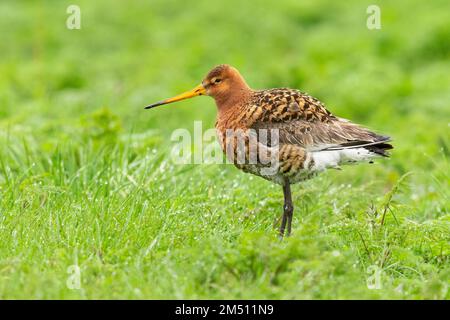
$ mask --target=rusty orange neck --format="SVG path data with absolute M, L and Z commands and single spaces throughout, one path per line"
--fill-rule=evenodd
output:
M 235 82 L 231 83 L 229 89 L 219 92 L 215 95 L 213 97 L 215 100 L 218 110 L 218 116 L 220 117 L 233 112 L 234 111 L 238 112 L 238 111 L 248 100 L 253 92 L 244 81 L 240 82 Z

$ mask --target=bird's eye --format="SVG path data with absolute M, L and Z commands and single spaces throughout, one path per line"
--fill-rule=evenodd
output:
M 214 83 L 220 83 L 222 80 L 220 78 L 216 78 L 215 80 L 214 78 Z

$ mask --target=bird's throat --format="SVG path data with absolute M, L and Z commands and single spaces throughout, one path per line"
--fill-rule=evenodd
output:
M 244 104 L 249 100 L 252 94 L 252 90 L 248 87 L 243 87 L 233 90 L 228 90 L 225 92 L 221 93 L 214 97 L 218 110 L 218 117 L 224 116 L 228 114 L 234 110 L 238 110 Z

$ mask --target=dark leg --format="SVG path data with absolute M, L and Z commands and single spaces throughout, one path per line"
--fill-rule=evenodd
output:
M 284 205 L 283 209 L 284 209 L 282 220 L 280 228 L 280 236 L 283 237 L 285 232 L 286 224 L 287 222 L 287 235 L 288 237 L 291 233 L 291 228 L 293 213 L 293 206 L 291 194 L 290 184 L 286 179 L 283 187 L 284 199 Z

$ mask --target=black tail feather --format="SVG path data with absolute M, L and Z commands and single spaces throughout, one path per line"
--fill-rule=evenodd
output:
M 385 157 L 389 157 L 389 153 L 386 151 L 394 148 L 389 142 L 391 141 L 390 137 L 386 136 L 377 136 L 378 139 L 375 141 L 360 141 L 362 140 L 351 141 L 341 144 L 323 149 L 324 150 L 338 150 L 347 149 L 360 148 L 364 148 L 374 153 Z
M 389 157 L 389 153 L 386 151 L 393 149 L 393 146 L 390 144 L 383 141 L 379 143 L 363 147 L 373 153 L 386 157 Z

